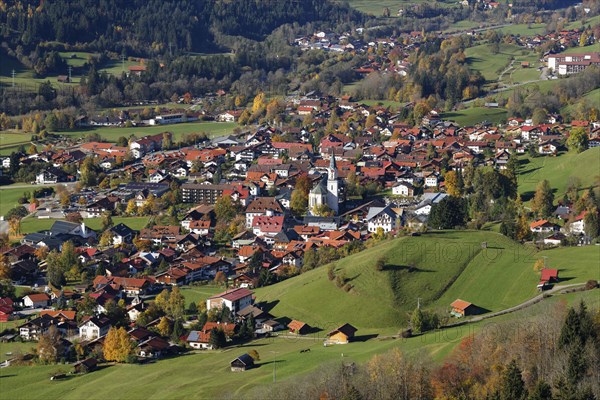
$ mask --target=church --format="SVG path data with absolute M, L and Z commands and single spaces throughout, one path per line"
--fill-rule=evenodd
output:
M 330 164 L 327 170 L 327 176 L 323 176 L 319 184 L 312 189 L 309 194 L 309 213 L 313 215 L 315 208 L 325 205 L 331 209 L 336 215 L 339 213 L 340 205 L 343 201 L 343 191 L 341 179 L 339 178 L 334 154 L 331 154 Z

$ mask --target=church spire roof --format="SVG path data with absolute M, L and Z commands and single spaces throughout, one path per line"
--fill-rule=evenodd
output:
M 337 169 L 336 163 L 335 161 L 335 157 L 334 150 L 332 147 L 331 151 L 331 155 L 329 168 L 334 171 L 338 170 Z

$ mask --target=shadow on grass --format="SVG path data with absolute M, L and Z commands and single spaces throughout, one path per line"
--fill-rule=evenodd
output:
M 362 335 L 356 336 L 351 340 L 354 342 L 365 342 L 372 339 L 376 338 L 380 335 L 376 334 L 371 334 L 367 335 Z
M 265 362 L 258 364 L 254 364 L 254 368 L 259 368 L 263 366 L 266 366 L 270 364 L 279 364 L 284 362 L 287 360 L 283 360 L 277 359 L 279 360 L 276 360 Z
M 534 191 L 528 191 L 523 193 L 522 192 L 521 197 L 523 202 L 526 202 L 530 200 L 534 197 L 535 193 Z
M 262 310 L 266 312 L 270 312 L 279 302 L 279 300 L 273 300 L 275 301 L 267 302 L 261 302 L 260 305 Z
M 385 271 L 406 271 L 411 273 L 414 272 L 437 272 L 432 270 L 426 269 L 422 269 L 418 267 L 410 265 L 385 265 L 383 269 Z

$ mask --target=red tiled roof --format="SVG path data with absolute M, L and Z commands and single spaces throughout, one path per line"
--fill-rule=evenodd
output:
M 231 301 L 235 301 L 248 296 L 252 296 L 253 292 L 251 290 L 244 288 L 237 288 L 235 289 L 226 291 L 219 294 L 213 296 L 208 299 L 212 299 L 221 298 Z
M 451 307 L 464 311 L 467 308 L 472 305 L 472 303 L 459 299 L 458 299 L 451 303 Z

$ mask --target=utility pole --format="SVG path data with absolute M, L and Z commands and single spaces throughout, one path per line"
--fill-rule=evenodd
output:
M 122 71 L 124 71 L 124 67 L 125 55 L 123 54 L 121 55 L 122 67 Z
M 421 298 L 417 298 L 418 303 L 417 308 L 420 309 L 420 302 Z
M 275 354 L 274 364 L 273 375 L 273 383 L 276 383 L 276 372 L 277 356 L 277 352 L 275 351 L 270 351 Z
M 11 74 L 12 76 L 12 86 L 14 89 L 15 85 L 15 74 L 16 74 L 14 69 L 13 69 Z
M 72 82 L 72 66 L 69 66 L 68 69 L 68 75 L 69 83 Z
M 548 268 L 547 267 L 547 262 L 546 264 L 547 258 L 547 256 L 543 256 L 544 264 L 544 269 Z

